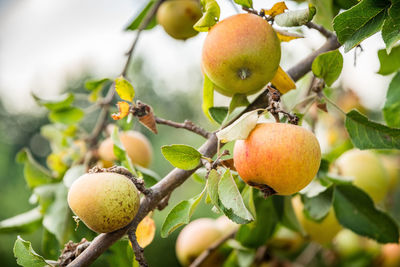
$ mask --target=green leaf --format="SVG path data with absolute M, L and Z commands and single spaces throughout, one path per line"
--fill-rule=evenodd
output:
M 350 185 L 336 185 L 334 193 L 334 199 L 333 203 L 336 216 L 339 222 L 345 227 L 360 235 L 369 237 L 374 239 L 381 243 L 397 243 L 399 239 L 398 227 L 394 221 L 386 214 L 376 209 L 371 198 L 361 190 L 354 186 Z
M 354 146 L 360 149 L 400 149 L 400 129 L 391 128 L 381 124 L 376 123 L 371 121 L 366 117 L 354 110 L 353 110 L 346 114 L 346 118 L 345 125 Z
M 194 148 L 190 146 L 186 145 L 170 145 L 161 147 L 162 154 L 174 167 L 186 170 L 191 170 L 195 168 L 200 164 L 200 160 L 202 156 L 200 152 L 199 152 Z
M 83 165 L 75 165 L 68 169 L 64 175 L 63 180 L 64 185 L 68 188 L 70 188 L 73 182 L 81 176 L 86 173 L 86 169 L 85 165 L 81 164 Z
M 400 69 L 400 46 L 397 46 L 392 49 L 390 54 L 387 54 L 387 52 L 384 48 L 378 51 L 378 56 L 380 63 L 380 68 L 378 72 L 379 74 L 383 75 L 387 75 L 397 71 Z
M 229 169 L 227 169 L 219 181 L 218 186 L 218 194 L 220 202 L 220 206 L 227 217 L 239 224 L 249 223 L 254 220 L 253 216 L 247 209 L 245 205 L 242 197 L 233 178 Z
M 40 207 L 40 212 L 43 214 L 47 211 L 48 207 L 52 204 L 55 198 L 56 191 L 58 190 L 59 184 L 58 184 L 52 183 L 54 184 L 47 184 L 39 186 L 34 188 L 33 193 L 30 200 L 35 200 L 35 203 L 38 203 Z
M 112 245 L 109 249 L 106 257 L 108 264 L 109 262 L 108 266 L 117 267 L 133 267 L 133 265 L 134 257 L 132 248 L 128 239 L 121 239 Z
M 185 224 L 189 223 L 191 217 L 197 206 L 205 193 L 206 187 L 205 187 L 202 192 L 198 195 L 188 200 L 185 200 L 176 205 L 168 214 L 162 226 L 161 235 L 164 239 L 166 237 L 175 230 L 179 227 Z
M 392 0 L 392 4 L 388 10 L 387 17 L 383 25 L 382 30 L 382 37 L 386 45 L 386 49 L 388 53 L 390 53 L 393 46 L 396 42 L 400 40 L 400 1 L 398 0 Z
M 251 103 L 248 100 L 246 95 L 244 94 L 234 94 L 231 100 L 229 107 L 229 114 L 230 114 L 238 107 L 247 106 Z
M 253 129 L 255 128 L 259 117 L 258 110 L 254 110 L 244 114 L 232 124 L 221 130 L 216 133 L 217 137 L 222 143 L 226 143 L 231 141 L 240 140 L 245 140 Z
M 315 23 L 323 26 L 329 30 L 333 30 L 332 24 L 333 16 L 334 18 L 333 7 L 333 0 L 310 0 L 308 1 L 316 7 L 316 13 L 313 19 Z
M 223 122 L 226 118 L 228 114 L 228 108 L 226 107 L 213 107 L 209 108 L 208 112 L 211 116 L 211 118 L 219 124 L 222 124 Z
M 386 122 L 388 126 L 398 128 L 400 128 L 400 72 L 398 72 L 394 78 L 392 80 L 389 86 L 386 97 L 386 101 L 383 110 L 383 114 Z
M 306 216 L 316 221 L 322 221 L 328 214 L 330 210 L 332 205 L 333 195 L 333 188 L 331 187 L 326 190 L 322 192 L 318 195 L 314 197 L 310 198 L 304 195 L 302 195 L 302 200 L 304 204 L 304 212 Z
M 43 226 L 51 233 L 55 235 L 60 244 L 60 245 L 65 244 L 68 240 L 70 232 L 72 229 L 72 215 L 69 208 L 68 204 L 67 199 L 68 190 L 63 183 L 58 183 L 56 189 L 54 202 L 49 206 L 44 215 L 43 222 Z
M 149 11 L 153 6 L 155 2 L 154 0 L 150 0 L 146 5 L 133 20 L 129 23 L 129 27 L 128 25 L 125 30 L 130 30 L 132 31 L 138 29 L 141 23 Z M 155 15 L 145 29 L 146 30 L 148 30 L 154 28 L 157 24 L 157 22 L 155 17 Z
M 275 21 L 277 25 L 284 27 L 290 27 L 299 26 L 303 25 L 312 20 L 316 12 L 316 8 L 312 5 L 308 5 L 310 6 L 306 9 L 289 11 L 275 16 L 274 21 Z
M 327 52 L 319 55 L 313 62 L 312 66 L 312 70 L 315 76 L 323 79 L 329 87 L 335 82 L 340 75 L 343 65 L 343 58 L 341 54 L 337 49 L 333 51 Z
M 255 221 L 249 224 L 241 225 L 237 233 L 236 238 L 242 245 L 252 248 L 256 248 L 264 244 L 272 235 L 278 222 L 278 215 L 276 212 L 272 198 L 263 199 L 259 194 L 254 194 L 254 202 L 256 209 L 256 217 Z
M 110 80 L 111 79 L 105 78 L 101 79 L 95 80 L 89 80 L 85 82 L 85 88 L 90 91 L 91 91 L 91 94 L 89 95 L 89 99 L 91 102 L 95 102 L 99 98 L 101 91 L 104 87 Z
M 115 80 L 115 89 L 117 93 L 121 99 L 127 101 L 132 102 L 133 99 L 135 95 L 135 92 L 133 87 L 129 81 L 127 80 L 122 76 L 121 76 L 116 79 Z
M 35 100 L 40 106 L 43 106 L 50 110 L 59 110 L 70 107 L 74 100 L 74 96 L 72 93 L 64 94 L 60 96 L 59 96 L 55 99 L 49 100 L 45 100 L 41 99 L 32 93 L 32 96 Z
M 42 248 L 42 252 L 41 252 L 44 257 L 50 259 L 55 259 L 59 257 L 61 249 L 60 250 L 61 247 L 56 238 L 53 234 L 46 230 L 46 228 L 43 228 L 42 240 L 41 244 Z
M 219 19 L 220 15 L 220 8 L 218 4 L 215 0 L 203 0 L 199 1 L 201 2 L 204 12 L 203 16 L 196 23 L 193 27 L 196 31 L 202 32 L 206 32 L 210 29 L 209 28 L 216 24 Z
M 250 8 L 254 7 L 253 6 L 252 0 L 234 0 L 235 3 L 240 5 L 244 7 Z
M 35 161 L 28 149 L 24 148 L 16 155 L 17 162 L 25 164 L 24 165 L 24 176 L 27 183 L 30 188 L 34 188 L 40 185 L 46 184 L 55 181 L 52 177 L 50 172 L 45 168 Z
M 379 31 L 383 24 L 385 17 L 386 9 L 391 2 L 384 0 L 364 0 L 350 9 L 336 16 L 333 22 L 333 26 L 337 34 L 339 42 L 344 45 L 345 52 L 347 52 L 357 45 L 363 40 Z
M 212 169 L 209 173 L 207 180 L 207 193 L 213 205 L 220 210 L 221 210 L 219 201 L 218 190 L 218 184 L 220 180 L 221 176 L 215 169 Z
M 62 109 L 52 110 L 49 114 L 49 120 L 55 123 L 60 123 L 68 125 L 77 123 L 83 118 L 84 114 L 83 110 L 79 108 L 75 107 L 67 107 Z
M 39 267 L 48 266 L 48 265 L 43 257 L 38 254 L 34 251 L 30 242 L 28 241 L 23 240 L 20 236 L 18 236 L 13 249 L 14 255 L 17 259 L 17 264 L 21 266 L 28 267 Z
M 213 107 L 214 103 L 214 86 L 212 82 L 205 73 L 204 75 L 203 90 L 203 99 L 202 108 L 203 112 L 209 120 L 213 120 L 211 116 L 210 117 L 209 109 Z
M 32 232 L 38 228 L 41 224 L 42 217 L 43 217 L 38 208 L 34 208 L 34 209 L 7 219 L 0 221 L 0 233 L 28 233 Z

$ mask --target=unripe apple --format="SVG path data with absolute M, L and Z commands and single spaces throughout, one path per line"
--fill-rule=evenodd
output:
M 176 244 L 176 253 L 179 261 L 183 266 L 187 266 L 195 260 L 203 251 L 209 247 L 216 241 L 222 238 L 223 234 L 220 229 L 217 225 L 215 220 L 208 218 L 202 218 L 193 221 L 183 228 L 178 237 Z
M 198 33 L 193 27 L 196 22 L 202 17 L 201 7 L 198 1 L 190 0 L 169 0 L 162 3 L 159 8 L 156 16 L 158 22 L 170 36 L 176 39 L 185 40 L 198 34 Z
M 142 248 L 144 248 L 150 244 L 153 240 L 155 235 L 156 226 L 154 221 L 151 217 L 147 216 L 138 224 L 136 231 L 136 235 L 137 241 Z
M 139 194 L 137 189 L 133 182 L 123 175 L 114 173 L 102 172 L 104 173 L 89 173 L 83 175 L 73 182 L 68 193 L 68 203 L 73 212 L 92 230 L 99 233 L 105 233 L 114 231 L 123 227 L 130 223 L 136 214 L 139 208 L 140 202 Z
M 322 221 L 318 222 L 309 219 L 304 215 L 303 210 L 304 207 L 299 196 L 292 198 L 292 202 L 295 213 L 299 221 L 305 230 L 312 240 L 323 245 L 329 244 L 336 235 L 342 228 L 338 222 L 335 216 L 333 208 L 331 209 L 326 217 Z
M 220 93 L 227 96 L 232 96 L 237 93 L 249 95 L 257 92 L 263 88 L 274 76 L 279 66 L 281 54 L 280 42 L 275 32 L 267 21 L 259 16 L 252 14 L 237 14 L 221 21 L 215 25 L 210 29 L 203 45 L 202 58 L 202 68 L 204 72 L 216 86 L 215 89 Z
M 139 165 L 143 167 L 147 167 L 150 165 L 152 158 L 152 148 L 150 143 L 144 135 L 139 132 L 135 131 L 128 131 L 120 134 L 120 139 L 129 157 L 133 163 Z M 100 145 L 98 151 L 99 155 L 101 159 L 110 162 L 115 161 L 116 157 L 113 151 L 113 142 L 111 138 L 106 138 Z
M 297 192 L 307 186 L 315 176 L 319 168 L 321 157 L 321 153 L 319 144 L 314 134 L 302 127 L 290 124 L 278 123 L 261 123 L 255 127 L 246 140 L 237 140 L 234 147 L 234 164 L 241 178 L 250 185 L 261 188 L 266 185 L 271 188 L 279 195 L 290 195 Z
M 352 149 L 342 154 L 336 161 L 335 166 L 339 174 L 343 176 L 353 177 L 353 183 L 360 188 L 369 194 L 376 203 L 382 200 L 388 192 L 389 180 L 388 176 L 379 157 L 373 152 L 369 150 L 364 150 Z
M 400 245 L 398 244 L 387 244 L 382 246 L 382 257 L 383 262 L 382 266 L 385 267 L 396 267 L 400 266 Z

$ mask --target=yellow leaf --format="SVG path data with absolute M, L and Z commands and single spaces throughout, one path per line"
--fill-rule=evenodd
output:
M 154 220 L 151 217 L 147 216 L 138 224 L 136 231 L 136 237 L 139 244 L 142 248 L 143 248 L 147 246 L 153 241 L 155 234 L 156 228 Z
M 285 31 L 282 30 L 274 29 L 277 35 L 281 42 L 288 42 L 292 40 L 300 38 L 304 38 L 303 36 L 298 34 Z
M 284 13 L 285 10 L 288 9 L 285 3 L 286 2 L 279 2 L 275 4 L 274 4 L 272 8 L 267 10 L 263 9 L 261 10 L 264 11 L 265 15 L 270 15 L 268 16 L 275 17 L 277 15 Z
M 279 91 L 282 94 L 284 94 L 291 90 L 296 88 L 296 84 L 295 83 L 287 73 L 279 66 L 277 71 L 274 77 L 271 82 Z
M 120 98 L 126 101 L 132 101 L 135 95 L 135 92 L 133 87 L 129 81 L 127 80 L 122 76 L 121 76 L 115 80 L 115 89 Z
M 205 73 L 204 75 L 203 94 L 203 101 L 202 108 L 204 113 L 210 121 L 214 121 L 213 120 L 209 112 L 209 108 L 213 107 L 214 103 L 214 86 L 212 82 Z
M 114 120 L 119 120 L 127 116 L 129 113 L 130 106 L 129 103 L 121 101 L 120 100 L 117 104 L 118 109 L 118 113 L 115 113 L 111 115 Z

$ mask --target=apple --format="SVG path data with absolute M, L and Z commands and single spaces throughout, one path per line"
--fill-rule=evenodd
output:
M 367 252 L 374 257 L 377 257 L 379 254 L 381 249 L 379 244 L 375 241 L 358 235 L 348 229 L 344 229 L 339 232 L 335 238 L 334 242 L 334 246 L 341 256 L 345 258 L 351 257 L 356 254 L 362 251 Z
M 223 233 L 214 220 L 209 218 L 201 218 L 191 222 L 183 228 L 178 237 L 176 244 L 176 251 L 177 257 L 179 261 L 183 266 L 187 266 L 191 263 L 205 250 L 218 240 L 223 237 Z M 208 260 L 220 262 L 220 256 L 216 254 Z M 203 266 L 215 266 L 210 263 Z
M 224 95 L 228 96 L 232 96 L 237 93 L 249 95 L 257 92 L 263 88 L 274 76 L 279 66 L 281 54 L 280 42 L 275 32 L 269 23 L 259 16 L 252 14 L 238 14 L 227 18 L 219 22 L 210 29 L 204 42 L 202 54 L 202 68 L 204 72 L 215 85 L 215 90 Z
M 120 134 L 120 139 L 129 157 L 133 163 L 141 166 L 146 168 L 150 165 L 152 158 L 152 148 L 150 143 L 148 139 L 144 135 L 139 132 L 135 131 L 128 131 Z M 107 162 L 112 162 L 116 160 L 116 157 L 113 151 L 113 142 L 111 138 L 106 138 L 100 145 L 98 151 L 99 157 L 103 160 Z
M 338 222 L 335 216 L 333 209 L 330 210 L 328 214 L 321 222 L 317 222 L 310 219 L 305 216 L 303 212 L 304 207 L 299 196 L 297 196 L 292 198 L 292 202 L 295 213 L 299 221 L 309 236 L 311 240 L 312 240 L 322 245 L 326 245 L 330 243 L 336 235 L 342 228 Z
M 400 245 L 398 244 L 386 244 L 382 246 L 382 256 L 383 262 L 382 266 L 385 267 L 396 267 L 400 266 Z
M 321 159 L 321 153 L 319 143 L 313 133 L 299 126 L 290 124 L 280 123 L 261 123 L 256 126 L 249 135 L 246 140 L 237 140 L 234 146 L 234 165 L 240 176 L 247 184 L 263 189 L 266 187 L 272 189 L 279 195 L 290 195 L 299 191 L 309 184 L 318 171 Z
M 156 17 L 158 22 L 170 36 L 176 39 L 185 40 L 198 34 L 198 33 L 193 27 L 196 22 L 202 17 L 202 13 L 200 4 L 198 1 L 190 0 L 169 0 L 162 3 L 157 11 Z
M 99 233 L 105 233 L 114 231 L 128 225 L 132 220 L 138 211 L 140 203 L 139 193 L 133 182 L 123 175 L 109 172 L 101 173 L 89 173 L 83 175 L 73 182 L 68 193 L 68 203 L 72 211 L 92 230 Z
M 369 150 L 364 150 L 352 149 L 342 154 L 336 161 L 334 167 L 338 173 L 343 176 L 353 177 L 353 183 L 371 196 L 375 203 L 380 202 L 387 195 L 389 184 L 389 178 L 380 159 L 377 154 Z

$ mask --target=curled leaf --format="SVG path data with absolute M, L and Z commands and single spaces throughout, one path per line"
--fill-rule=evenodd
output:
M 271 17 L 274 17 L 280 14 L 284 13 L 285 10 L 288 9 L 285 3 L 286 2 L 279 2 L 275 4 L 274 4 L 272 8 L 267 10 L 263 9 L 261 10 L 264 11 L 265 15 L 267 15 Z
M 192 27 L 196 30 L 200 32 L 207 32 L 212 26 L 216 24 L 219 19 L 220 15 L 220 8 L 218 4 L 215 0 L 201 0 L 201 3 L 203 7 L 204 13 L 200 20 Z
M 280 14 L 275 17 L 275 21 L 279 26 L 286 27 L 290 27 L 299 26 L 303 25 L 312 20 L 316 12 L 316 8 L 312 5 L 310 4 L 308 8 L 306 9 L 290 11 L 285 13 Z
M 237 120 L 232 124 L 225 128 L 221 130 L 216 134 L 218 139 L 223 143 L 224 143 L 236 140 L 243 140 L 247 138 L 250 133 L 255 127 L 257 123 L 257 121 L 259 117 L 258 110 L 253 110 L 255 111 L 248 112 L 244 114 Z
M 120 100 L 117 104 L 118 109 L 118 113 L 115 113 L 111 115 L 114 120 L 119 120 L 127 116 L 129 113 L 130 106 L 129 103 L 121 101 Z

